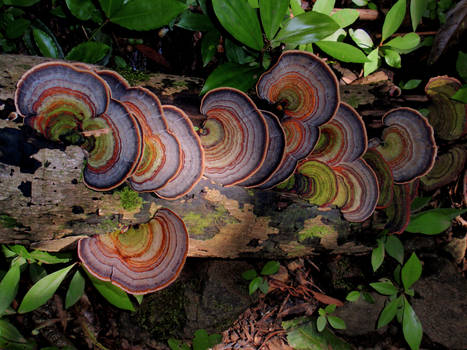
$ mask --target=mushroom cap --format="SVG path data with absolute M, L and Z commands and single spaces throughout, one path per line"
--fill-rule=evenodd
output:
M 247 95 L 240 91 L 232 88 L 219 88 L 210 91 L 202 98 L 200 110 L 207 117 L 200 134 L 201 143 L 205 153 L 205 176 L 225 186 L 233 186 L 246 180 L 260 169 L 266 157 L 269 140 L 269 134 L 266 121 L 262 114 L 256 107 L 254 103 Z
M 422 176 L 429 172 L 433 166 L 437 151 L 437 147 L 435 141 L 432 128 L 424 117 L 417 111 L 413 109 L 400 107 L 392 110 L 383 116 L 383 123 L 386 127 L 383 132 L 383 137 L 384 142 L 376 148 L 388 163 L 392 171 L 393 176 L 395 183 L 406 183 Z
M 258 187 L 260 189 L 267 189 L 275 186 L 286 180 L 292 175 L 296 168 L 299 161 L 308 156 L 313 149 L 319 137 L 319 128 L 305 124 L 294 118 L 287 118 L 282 123 L 286 138 L 285 155 L 281 163 L 277 169 L 268 180 Z
M 372 215 L 376 207 L 379 195 L 378 184 L 375 173 L 362 158 L 349 163 L 342 163 L 332 168 L 340 179 L 338 179 L 338 193 L 333 204 L 339 203 L 341 211 L 345 219 L 352 222 L 362 222 Z M 345 193 L 340 193 L 342 191 Z
M 385 210 L 387 216 L 387 220 L 385 228 L 389 233 L 400 234 L 404 232 L 410 220 L 410 211 L 412 199 L 410 193 L 411 191 L 410 184 L 407 183 L 403 184 L 394 184 L 393 191 L 393 199 L 391 203 Z
M 355 109 L 345 103 L 341 102 L 338 110 L 334 118 L 325 124 L 320 126 L 320 136 L 317 143 L 309 157 L 310 158 L 319 160 L 331 166 L 335 165 L 341 162 L 351 162 L 359 158 L 365 153 L 367 146 L 367 137 L 365 125 L 362 119 Z
M 159 290 L 166 287 L 176 279 L 181 271 L 186 259 L 188 248 L 188 234 L 184 223 L 176 214 L 167 209 L 160 209 L 152 220 L 145 224 L 132 226 L 125 230 L 118 230 L 112 233 L 94 236 L 80 240 L 78 244 L 78 254 L 79 258 L 89 272 L 99 279 L 110 282 L 131 294 L 145 294 Z
M 339 105 L 339 91 L 337 78 L 325 62 L 316 56 L 310 53 L 302 51 L 291 50 L 283 53 L 279 58 L 277 63 L 259 78 L 256 88 L 258 96 L 274 104 L 285 104 L 284 109 L 285 114 L 289 117 L 295 118 L 314 126 L 318 126 L 325 123 L 331 119 L 336 112 Z
M 169 181 L 162 189 L 155 191 L 159 197 L 172 200 L 177 199 L 188 193 L 200 180 L 204 172 L 204 153 L 202 149 L 200 139 L 187 115 L 180 109 L 174 106 L 163 105 L 163 111 L 169 128 L 177 138 L 180 144 L 182 155 L 182 162 L 181 169 L 174 178 Z
M 429 113 L 427 118 L 438 137 L 445 140 L 454 140 L 458 139 L 463 135 L 467 133 L 467 105 L 450 98 L 463 86 L 457 79 L 446 76 L 440 76 L 430 79 L 425 87 L 425 92 L 430 98 L 432 102 L 429 107 Z
M 142 87 L 128 88 L 125 93 L 121 95 L 119 99 L 128 108 L 139 123 L 142 129 L 143 145 L 142 155 L 139 163 L 133 174 L 129 179 L 129 183 L 135 191 L 146 192 L 160 190 L 172 179 L 177 175 L 181 168 L 181 151 L 179 142 L 168 128 L 159 99 L 150 91 Z
M 127 91 L 132 86 L 122 76 L 115 72 L 110 70 L 98 70 L 96 73 L 107 83 L 111 91 L 112 98 L 119 100 Z
M 84 131 L 103 130 L 107 130 L 93 137 L 89 148 L 87 162 L 83 175 L 84 181 L 87 186 L 92 189 L 101 191 L 113 189 L 121 184 L 131 175 L 138 164 L 141 155 L 142 147 L 142 142 L 141 131 L 138 123 L 132 116 L 126 107 L 120 102 L 110 98 L 109 106 L 106 113 L 102 114 L 98 117 L 90 119 L 85 119 L 82 123 L 82 127 Z
M 285 133 L 277 116 L 269 111 L 260 110 L 267 123 L 269 134 L 269 143 L 265 160 L 257 172 L 238 185 L 252 188 L 251 187 L 259 186 L 271 178 L 276 169 L 279 167 L 285 155 Z
M 394 183 L 391 169 L 389 165 L 384 159 L 382 155 L 374 148 L 369 148 L 363 157 L 363 158 L 372 169 L 375 173 L 378 181 L 379 191 L 379 197 L 376 209 L 382 209 L 386 208 L 391 204 L 393 195 L 393 189 Z

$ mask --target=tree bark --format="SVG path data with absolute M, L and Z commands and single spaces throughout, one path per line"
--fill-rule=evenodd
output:
M 338 209 L 321 210 L 298 198 L 272 191 L 248 190 L 240 187 L 224 188 L 204 178 L 184 199 L 173 201 L 162 200 L 151 194 L 140 194 L 143 200 L 142 205 L 131 211 L 123 209 L 118 191 L 98 192 L 88 189 L 81 180 L 84 154 L 79 147 L 62 145 L 48 141 L 22 124 L 21 117 L 11 121 L 8 117 L 14 110 L 13 98 L 16 82 L 27 69 L 48 59 L 38 57 L 11 55 L 0 55 L 0 227 L 0 243 L 18 243 L 45 250 L 57 251 L 73 245 L 81 237 L 100 233 L 111 232 L 121 225 L 147 222 L 161 206 L 170 208 L 184 219 L 190 235 L 189 256 L 233 258 L 240 257 L 262 257 L 273 258 L 302 256 L 325 250 L 337 253 L 355 253 L 368 251 L 368 247 L 359 241 L 357 233 L 366 225 L 351 225 L 343 219 Z M 174 104 L 187 112 L 195 125 L 199 125 L 203 118 L 199 113 L 201 79 L 161 74 L 150 74 L 145 80 L 138 83 L 154 91 L 160 98 L 163 104 Z M 367 89 L 346 87 L 345 96 L 353 96 L 354 91 L 363 100 L 374 99 Z

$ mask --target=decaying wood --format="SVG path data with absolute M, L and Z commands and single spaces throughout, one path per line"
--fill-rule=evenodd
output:
M 16 82 L 26 70 L 47 59 L 27 56 L 0 55 L 0 243 L 19 243 L 46 250 L 56 251 L 72 245 L 79 237 L 113 231 L 119 226 L 148 221 L 160 207 L 168 207 L 184 218 L 190 234 L 190 256 L 228 257 L 233 258 L 243 256 L 272 257 L 287 257 L 311 254 L 321 250 L 350 253 L 367 251 L 368 247 L 358 242 L 358 232 L 363 225 L 351 225 L 343 219 L 337 209 L 320 210 L 306 202 L 277 192 L 248 190 L 240 187 L 224 188 L 204 178 L 191 193 L 180 200 L 172 201 L 162 200 L 149 193 L 140 194 L 143 200 L 142 204 L 134 210 L 124 210 L 118 190 L 109 192 L 96 192 L 85 187 L 81 179 L 84 156 L 83 150 L 76 146 L 65 146 L 45 140 L 31 130 L 23 126 L 21 118 L 12 121 L 7 116 L 14 111 L 13 98 Z M 195 125 L 199 125 L 203 118 L 199 113 L 199 93 L 202 83 L 201 79 L 159 74 L 151 74 L 140 84 L 153 90 L 164 104 L 173 104 L 187 111 Z M 347 85 L 344 97 L 352 96 L 357 90 Z M 368 89 L 358 93 L 364 99 L 372 99 Z

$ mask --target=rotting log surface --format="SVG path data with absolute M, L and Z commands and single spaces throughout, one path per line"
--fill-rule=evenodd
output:
M 149 193 L 140 194 L 144 203 L 134 211 L 125 211 L 116 192 L 97 192 L 87 189 L 81 180 L 84 152 L 77 146 L 65 146 L 45 140 L 30 129 L 23 127 L 21 117 L 13 121 L 8 119 L 8 114 L 14 110 L 13 99 L 16 82 L 26 70 L 48 59 L 38 57 L 11 55 L 0 55 L 0 102 L 2 106 L 0 124 L 0 243 L 19 243 L 46 250 L 55 251 L 68 247 L 85 235 L 109 232 L 121 225 L 147 222 L 160 207 L 168 207 L 184 218 L 190 235 L 190 245 L 189 256 L 203 256 L 228 258 L 243 257 L 288 257 L 312 254 L 322 250 L 347 253 L 358 253 L 370 249 L 357 240 L 361 225 L 351 225 L 343 219 L 337 209 L 322 211 L 302 200 L 272 191 L 262 191 L 248 190 L 240 187 L 224 188 L 205 179 L 188 195 L 177 201 L 162 200 Z M 196 126 L 203 120 L 199 111 L 201 79 L 160 74 L 152 74 L 139 84 L 153 90 L 164 104 L 173 104 L 185 110 Z M 366 100 L 373 97 L 359 86 L 355 93 Z M 352 89 L 347 86 L 345 95 L 352 96 Z

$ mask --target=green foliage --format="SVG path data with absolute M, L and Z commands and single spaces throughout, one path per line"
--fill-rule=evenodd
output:
M 221 334 L 213 334 L 209 335 L 207 331 L 203 329 L 199 329 L 194 333 L 194 337 L 192 343 L 192 347 L 184 343 L 179 340 L 172 338 L 168 340 L 168 344 L 171 350 L 191 350 L 189 349 L 198 350 L 207 350 L 211 348 L 215 345 L 221 342 L 222 338 Z
M 381 43 L 382 43 L 393 34 L 395 33 L 402 23 L 405 16 L 406 8 L 406 0 L 398 0 L 392 7 L 386 15 L 383 25 L 382 30 L 382 39 Z
M 247 280 L 251 281 L 249 285 L 249 294 L 252 295 L 255 291 L 259 289 L 262 293 L 267 294 L 269 287 L 267 280 L 263 276 L 273 275 L 279 271 L 280 263 L 276 261 L 270 261 L 265 264 L 261 270 L 260 274 L 261 276 L 257 274 L 256 270 L 252 269 L 246 271 L 242 273 L 242 277 Z
M 452 220 L 456 217 L 463 214 L 463 213 L 467 212 L 467 209 L 441 208 L 436 208 L 417 213 L 411 216 L 409 224 L 406 229 L 407 232 L 416 233 L 420 233 L 428 235 L 433 235 L 441 233 L 448 229 L 451 225 Z
M 319 315 L 316 321 L 316 327 L 318 332 L 322 332 L 325 328 L 328 322 L 332 328 L 337 329 L 345 329 L 346 327 L 344 320 L 336 316 L 331 315 L 336 309 L 336 304 L 330 304 L 325 307 L 318 310 Z
M 68 60 L 72 60 L 77 61 L 94 64 L 99 62 L 104 59 L 104 57 L 110 53 L 111 48 L 107 45 L 101 42 L 97 42 L 89 41 L 80 44 L 72 48 L 65 58 Z
M 19 332 L 17 328 L 7 321 L 3 319 L 0 319 L 0 349 L 19 350 L 32 350 L 36 349 L 36 344 L 25 339 L 23 335 Z
M 203 94 L 214 88 L 225 86 L 236 88 L 245 91 L 251 88 L 256 82 L 261 71 L 257 66 L 244 65 L 228 62 L 217 67 L 208 77 L 200 93 Z
M 318 41 L 317 45 L 320 49 L 329 55 L 343 62 L 364 63 L 369 61 L 362 51 L 355 47 L 346 43 L 330 41 L 323 41 Z
M 66 294 L 65 303 L 65 308 L 67 309 L 74 305 L 82 296 L 84 294 L 85 282 L 84 278 L 78 269 L 73 276 L 73 277 L 70 282 L 69 287 Z
M 138 192 L 134 191 L 129 187 L 125 186 L 122 190 L 116 191 L 115 190 L 114 194 L 120 201 L 120 203 L 123 209 L 127 210 L 132 211 L 139 209 L 142 205 L 143 204 L 143 200 L 140 196 Z
M 425 12 L 427 8 L 428 2 L 428 0 L 411 0 L 410 3 L 410 8 L 411 20 L 413 31 L 416 31 L 416 29 L 421 20 L 423 15 Z
M 399 85 L 401 89 L 405 90 L 409 90 L 414 89 L 418 87 L 422 81 L 423 80 L 417 79 L 411 79 L 410 81 L 404 82 L 401 81 Z
M 16 295 L 20 278 L 20 267 L 17 263 L 15 265 L 10 267 L 10 268 L 3 278 L 0 283 L 0 292 L 1 290 L 0 299 L 0 316 L 4 313 L 14 299 Z

